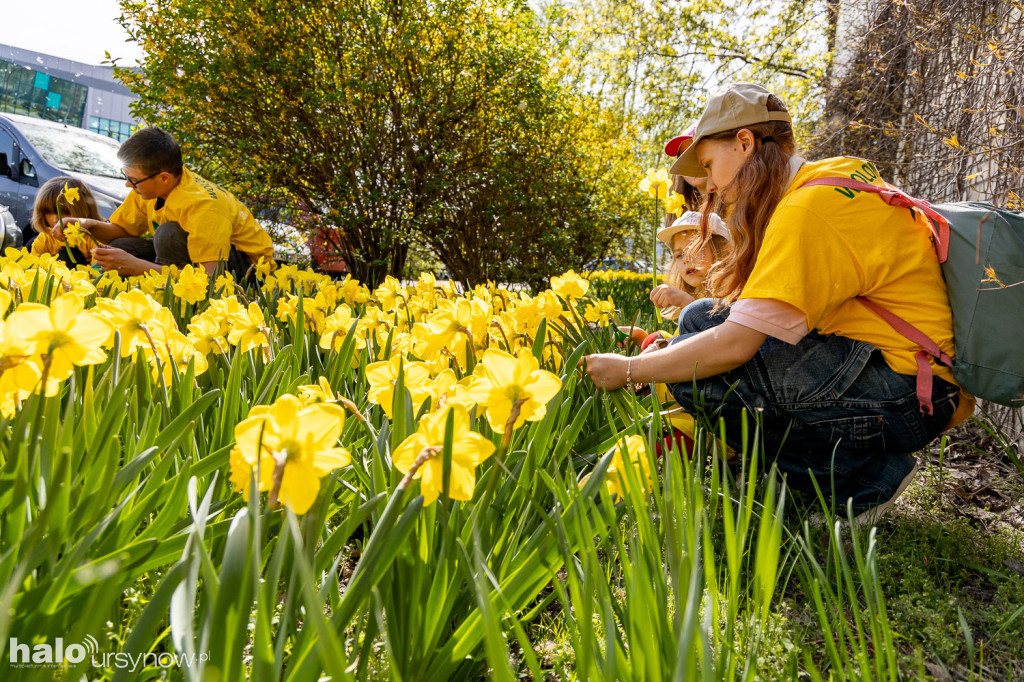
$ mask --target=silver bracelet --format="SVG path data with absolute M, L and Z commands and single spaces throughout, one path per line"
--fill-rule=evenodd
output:
M 629 355 L 627 362 L 626 380 L 626 384 L 628 385 L 632 384 L 631 371 L 631 364 L 633 357 Z

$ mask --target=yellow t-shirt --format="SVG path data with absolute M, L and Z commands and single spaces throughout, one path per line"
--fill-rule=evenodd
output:
M 60 249 L 66 246 L 66 242 L 58 240 L 50 234 L 46 233 L 39 233 L 33 241 L 31 248 L 31 253 L 38 256 L 43 254 L 56 255 Z M 79 248 L 85 256 L 88 262 L 82 264 L 89 264 L 92 260 L 92 252 L 98 245 L 90 236 L 86 236 L 86 244 Z
M 914 376 L 917 372 L 915 355 L 919 348 L 854 297 L 863 295 L 920 329 L 951 357 L 954 353 L 951 312 L 929 225 L 913 210 L 888 205 L 877 195 L 838 187 L 818 186 L 799 189 L 807 181 L 823 177 L 845 177 L 885 186 L 871 162 L 853 158 L 837 157 L 804 164 L 771 217 L 755 266 L 739 297 L 776 299 L 794 306 L 805 314 L 809 329 L 864 341 L 880 349 L 888 365 L 897 373 Z M 953 422 L 957 423 L 973 413 L 974 399 L 961 389 L 961 401 Z M 950 369 L 931 361 L 936 376 L 955 383 Z
M 248 209 L 229 192 L 193 173 L 185 168 L 179 183 L 162 203 L 159 199 L 144 200 L 135 191 L 131 191 L 126 199 L 110 218 L 110 222 L 121 227 L 134 236 L 143 236 L 165 222 L 177 222 L 188 235 L 188 249 L 191 260 L 196 263 L 227 259 L 232 245 L 255 262 L 263 255 L 268 262 L 273 262 L 273 247 L 270 237 L 254 218 Z

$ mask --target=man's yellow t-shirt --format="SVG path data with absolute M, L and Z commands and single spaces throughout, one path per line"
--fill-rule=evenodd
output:
M 952 357 L 954 352 L 951 310 L 928 223 L 911 209 L 890 206 L 877 195 L 839 187 L 819 186 L 800 188 L 805 182 L 822 177 L 846 177 L 881 186 L 886 185 L 871 162 L 853 158 L 839 157 L 804 163 L 771 217 L 757 260 L 739 298 L 775 299 L 793 305 L 804 313 L 809 329 L 864 341 L 880 349 L 888 365 L 897 373 L 915 376 L 917 345 L 903 336 L 855 297 L 864 296 L 917 327 Z M 973 413 L 974 399 L 961 389 L 961 401 L 953 422 L 957 423 Z M 931 361 L 935 375 L 956 384 L 950 369 Z
M 271 238 L 253 217 L 250 211 L 229 192 L 184 168 L 179 183 L 164 201 L 157 199 L 144 200 L 133 190 L 110 218 L 110 222 L 121 227 L 134 236 L 143 236 L 165 222 L 177 222 L 188 235 L 188 248 L 190 259 L 195 263 L 226 260 L 232 245 L 255 262 L 262 256 L 269 262 L 273 262 L 273 248 Z

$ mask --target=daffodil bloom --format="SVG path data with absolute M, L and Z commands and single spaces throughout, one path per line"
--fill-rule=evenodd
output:
M 258 491 L 271 491 L 271 505 L 278 501 L 301 515 L 309 510 L 320 491 L 320 479 L 333 470 L 351 464 L 351 457 L 347 450 L 337 445 L 345 420 L 345 410 L 333 404 L 319 403 L 304 405 L 295 395 L 282 395 L 272 406 L 257 406 L 250 411 L 249 417 L 235 426 L 236 445 L 230 456 L 231 479 L 248 501 L 252 471 L 257 471 Z
M 288 322 L 294 325 L 297 321 L 297 314 L 299 297 L 288 293 L 287 295 L 278 300 L 277 311 L 274 317 L 283 322 Z
M 228 344 L 225 334 L 221 328 L 221 324 L 214 316 L 207 314 L 201 314 L 193 317 L 188 324 L 188 337 L 190 341 L 198 351 L 206 355 L 213 354 L 223 354 L 227 352 Z
M 223 294 L 227 292 L 233 292 L 235 287 L 235 281 L 231 271 L 226 270 L 216 278 L 214 285 L 214 292 L 216 293 Z
M 298 386 L 299 398 L 304 405 L 313 403 L 328 402 L 336 401 L 336 397 L 329 383 L 325 377 L 320 377 L 316 384 Z
M 68 245 L 73 248 L 82 248 L 88 245 L 88 236 L 81 227 L 79 222 L 75 222 L 67 225 L 63 231 L 64 237 Z M 78 192 L 77 188 L 73 191 Z
M 686 207 L 684 195 L 672 191 L 668 196 L 665 202 L 665 209 L 667 212 L 675 214 L 677 217 L 681 217 Z
M 346 275 L 339 289 L 339 295 L 348 305 L 353 306 L 358 303 L 364 303 L 368 300 L 370 295 L 368 289 L 357 280 L 353 279 L 350 275 Z
M 268 259 L 261 255 L 255 266 L 255 272 L 260 279 L 264 279 L 268 277 L 275 267 L 272 259 Z
M 427 398 L 431 397 L 429 369 L 425 363 L 405 360 L 400 354 L 396 354 L 390 360 L 372 363 L 366 366 L 366 378 L 370 386 L 367 397 L 370 402 L 380 405 L 389 419 L 393 416 L 394 391 L 398 378 L 400 366 L 403 372 L 404 385 L 410 393 L 414 411 L 418 411 Z
M 347 305 L 343 304 L 337 307 L 333 313 L 325 318 L 323 324 L 323 330 L 320 337 L 319 346 L 325 350 L 331 349 L 338 351 L 344 343 L 353 321 L 351 308 Z M 357 347 L 365 346 L 365 339 L 357 335 L 355 339 Z
M 392 461 L 396 469 L 408 474 L 419 461 L 414 477 L 422 482 L 420 491 L 424 498 L 424 504 L 429 505 L 436 501 L 444 489 L 442 449 L 444 445 L 446 426 L 449 414 L 453 414 L 452 449 L 448 494 L 451 499 L 466 501 L 472 499 L 476 481 L 476 467 L 494 453 L 495 447 L 489 440 L 471 430 L 469 414 L 464 406 L 455 404 L 425 416 L 421 419 L 416 432 L 405 439 L 393 453 Z
M 381 285 L 374 292 L 374 296 L 378 301 L 382 309 L 389 312 L 394 311 L 398 306 L 400 302 L 404 302 L 406 295 L 404 289 L 399 281 L 395 278 L 389 275 Z
M 645 439 L 638 435 L 631 435 L 620 439 L 615 448 L 612 461 L 607 470 L 605 483 L 609 493 L 623 499 L 629 488 L 629 479 L 625 469 L 632 466 L 637 479 L 647 492 L 652 488 L 652 480 Z
M 176 328 L 169 311 L 148 295 L 137 289 L 119 294 L 114 300 L 103 298 L 97 299 L 95 310 L 110 323 L 113 328 L 105 345 L 109 346 L 113 344 L 113 331 L 119 331 L 121 338 L 121 354 L 125 357 L 132 355 L 139 347 L 152 346 L 155 342 L 162 341 L 168 328 Z
M 640 190 L 649 194 L 652 198 L 659 199 L 666 199 L 669 182 L 668 172 L 663 168 L 656 169 L 650 168 L 647 172 L 644 178 L 640 181 L 639 186 Z
M 586 321 L 598 324 L 609 324 L 611 319 L 610 314 L 614 312 L 615 306 L 610 296 L 606 301 L 597 301 L 592 304 L 587 304 L 584 314 L 584 318 Z
M 50 380 L 62 380 L 71 375 L 75 366 L 98 364 L 107 358 L 102 346 L 110 334 L 110 324 L 98 315 L 83 311 L 83 300 L 74 294 L 56 298 L 49 307 L 32 303 L 21 304 L 6 320 L 7 333 L 11 334 L 14 341 L 25 340 L 32 353 L 43 359 L 45 373 Z
M 65 181 L 62 193 L 65 199 L 69 205 L 73 204 L 80 199 L 79 189 L 76 187 L 69 187 Z
M 177 281 L 173 286 L 174 295 L 187 302 L 193 304 L 206 299 L 209 279 L 204 269 L 196 269 L 190 263 L 180 271 Z
M 517 357 L 497 349 L 487 349 L 473 373 L 481 380 L 472 387 L 473 396 L 480 405 L 486 408 L 488 422 L 496 433 L 504 433 L 509 425 L 513 431 L 527 421 L 537 421 L 545 417 L 547 404 L 561 389 L 561 380 L 552 373 L 541 369 L 535 357 L 525 348 Z
M 0 400 L 3 396 L 16 395 L 20 399 L 36 389 L 41 377 L 42 369 L 39 358 L 35 353 L 35 343 L 24 336 L 15 334 L 8 322 L 0 320 Z
M 262 309 L 254 302 L 249 304 L 248 308 L 243 312 L 236 313 L 231 316 L 232 328 L 228 335 L 228 339 L 231 344 L 237 346 L 244 352 L 257 347 L 263 348 L 265 353 L 269 350 L 268 330 Z
M 143 347 L 144 353 L 150 363 L 154 380 L 158 380 L 161 373 L 165 382 L 170 383 L 176 370 L 179 374 L 185 371 L 191 361 L 193 365 L 193 375 L 198 376 L 204 373 L 208 367 L 208 362 L 204 354 L 198 351 L 190 339 L 174 329 L 165 339 L 155 346 L 155 351 L 147 346 Z

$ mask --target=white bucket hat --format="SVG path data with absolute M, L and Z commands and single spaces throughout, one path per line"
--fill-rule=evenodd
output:
M 673 237 L 683 231 L 699 229 L 702 215 L 699 211 L 687 211 L 670 225 L 659 230 L 656 238 L 671 249 Z M 717 214 L 711 213 L 709 217 L 709 225 L 711 233 L 723 236 L 728 240 L 732 238 L 724 221 Z

